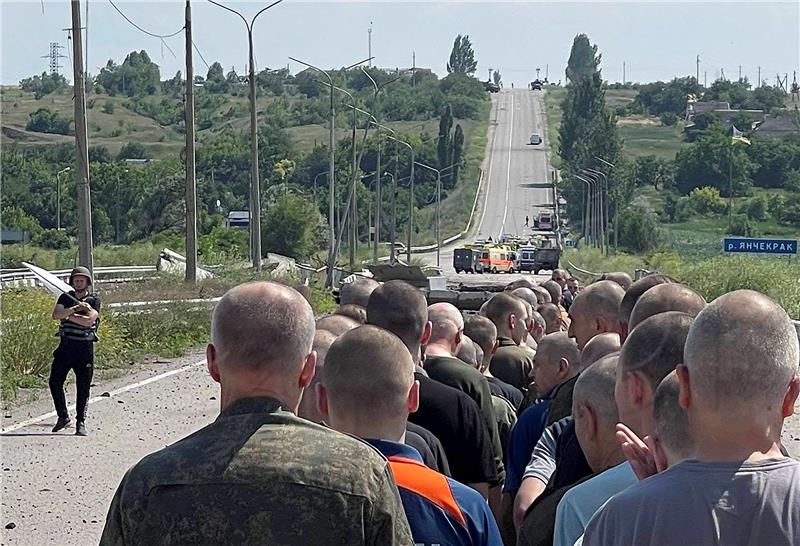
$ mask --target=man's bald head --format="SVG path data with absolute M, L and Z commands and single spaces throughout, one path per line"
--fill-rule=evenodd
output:
M 361 325 L 357 321 L 347 316 L 337 314 L 333 314 L 322 317 L 316 321 L 316 329 L 327 330 L 338 336 Z
M 515 280 L 505 286 L 504 291 L 513 291 L 519 288 L 532 288 L 535 286 L 533 281 L 523 276 L 522 278 Z
M 429 343 L 436 343 L 453 344 L 463 330 L 464 326 L 464 321 L 460 311 L 454 305 L 444 302 L 432 304 L 428 308 L 428 320 L 432 326 L 430 339 Z
M 341 286 L 339 295 L 340 301 L 340 305 L 356 304 L 366 308 L 371 292 L 381 285 L 373 279 L 361 277 L 350 283 L 346 283 Z
M 647 380 L 652 393 L 660 382 L 683 361 L 683 355 L 687 337 L 693 320 L 692 316 L 684 313 L 672 311 L 655 315 L 645 320 L 634 329 L 624 343 L 621 351 L 619 364 L 621 372 L 640 372 Z
M 475 343 L 485 352 L 491 353 L 497 340 L 497 329 L 494 323 L 487 318 L 479 315 L 473 315 L 466 323 L 464 327 L 464 334 L 470 338 Z
M 462 361 L 468 364 L 472 367 L 478 369 L 480 368 L 481 363 L 478 359 L 476 348 L 476 344 L 467 336 L 463 336 L 461 344 L 458 352 L 455 356 Z
M 545 333 L 549 334 L 560 331 L 562 323 L 562 317 L 561 312 L 557 305 L 552 303 L 546 303 L 541 305 L 536 309 L 538 313 L 542 317 L 545 322 Z
M 506 336 L 511 338 L 517 345 L 521 341 L 525 327 L 525 319 L 527 314 L 523 300 L 504 292 L 493 296 L 489 301 L 486 310 L 486 316 L 497 326 L 498 336 Z
M 607 332 L 619 332 L 619 305 L 624 295 L 624 291 L 619 284 L 605 279 L 592 284 L 581 291 L 575 297 L 569 311 L 571 319 L 570 330 L 570 335 L 576 339 L 578 346 L 582 349 L 591 338 L 600 333 Z
M 797 333 L 785 311 L 776 303 L 765 295 L 749 290 L 739 290 L 719 297 L 698 314 L 689 332 L 684 353 L 684 361 L 691 381 L 692 403 L 714 412 L 725 412 L 730 408 L 740 410 L 737 415 L 750 415 L 760 420 L 769 415 L 772 419 L 779 413 L 790 382 L 797 375 L 800 356 Z
M 295 289 L 273 282 L 256 281 L 240 285 L 229 290 L 218 302 L 212 314 L 211 339 L 218 367 L 234 373 L 238 370 L 253 372 L 288 373 L 292 376 L 310 352 L 315 332 L 313 312 L 308 302 Z
M 406 347 L 396 335 L 377 327 L 366 325 L 347 332 L 336 339 L 329 349 L 322 375 L 322 384 L 327 394 L 329 414 L 344 416 L 347 420 L 390 421 L 403 421 L 403 427 L 408 414 L 407 403 L 409 392 L 414 382 L 414 364 Z
M 549 280 L 549 281 L 542 282 L 540 286 L 546 290 L 550 296 L 551 303 L 558 305 L 561 301 L 562 297 L 562 289 L 560 285 L 555 281 Z
M 608 280 L 616 283 L 621 286 L 623 290 L 627 290 L 632 285 L 632 281 L 631 276 L 624 272 L 612 272 L 604 275 L 603 278 L 604 280 Z
M 618 453 L 620 449 L 615 439 L 615 426 L 619 419 L 614 397 L 617 360 L 617 355 L 605 356 L 584 370 L 576 381 L 573 394 L 572 409 L 575 420 L 575 433 L 587 461 L 594 472 L 602 471 L 611 455 Z
M 691 458 L 694 447 L 694 443 L 689 428 L 688 417 L 684 409 L 680 406 L 679 399 L 680 388 L 676 371 L 671 371 L 659 384 L 655 392 L 654 407 L 654 419 L 653 428 L 659 439 L 661 444 L 665 449 L 670 460 L 668 464 L 674 464 L 679 460 Z
M 564 359 L 569 362 L 570 367 L 574 371 L 569 377 L 573 376 L 582 369 L 581 351 L 577 347 L 575 340 L 569 337 L 566 332 L 557 332 L 551 334 L 545 335 L 541 340 L 537 348 L 536 357 L 541 357 L 550 362 L 557 363 L 560 359 Z
M 536 295 L 538 304 L 551 303 L 552 299 L 549 291 L 543 287 L 537 285 L 532 288 Z
M 348 317 L 363 325 L 366 321 L 366 309 L 360 305 L 352 304 L 347 304 L 339 307 L 334 313 L 336 315 L 340 315 Z
M 581 353 L 581 360 L 585 368 L 604 357 L 611 354 L 617 353 L 621 350 L 620 338 L 619 334 L 612 332 L 608 332 L 597 335 L 587 342 Z
M 515 296 L 527 302 L 535 309 L 538 305 L 538 299 L 536 293 L 530 288 L 525 287 L 521 287 L 514 290 L 510 293 Z
M 627 324 L 629 321 L 634 307 L 640 297 L 648 290 L 660 284 L 670 284 L 678 282 L 668 275 L 652 274 L 635 281 L 627 290 L 620 304 L 620 320 Z
M 405 344 L 412 355 L 417 356 L 427 321 L 427 303 L 425 297 L 420 290 L 403 281 L 393 280 L 382 284 L 371 293 L 367 307 L 367 323 L 384 329 L 398 336 Z
M 336 338 L 334 334 L 326 330 L 317 330 L 314 337 L 312 348 L 317 353 L 315 372 L 311 381 L 304 391 L 303 396 L 298 407 L 297 415 L 303 418 L 316 423 L 320 423 L 324 421 L 324 416 L 319 412 L 315 387 L 321 380 L 326 356 L 329 348 Z
M 644 320 L 657 314 L 672 311 L 676 311 L 688 314 L 694 317 L 705 307 L 706 303 L 703 297 L 686 285 L 671 283 L 657 285 L 648 290 L 639 298 L 634 307 L 629 320 L 629 331 L 631 331 Z

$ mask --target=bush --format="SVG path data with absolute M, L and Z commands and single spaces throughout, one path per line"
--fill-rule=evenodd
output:
M 759 234 L 756 227 L 747 215 L 741 215 L 737 214 L 732 217 L 727 230 L 728 234 L 733 235 L 747 237 L 755 237 Z
M 661 114 L 660 118 L 662 125 L 667 126 L 674 126 L 677 122 L 679 118 L 675 113 L 671 112 L 665 112 Z
M 103 112 L 107 114 L 114 114 L 115 110 L 115 102 L 111 100 L 108 100 L 104 103 L 103 108 Z
M 660 235 L 653 213 L 634 206 L 620 212 L 618 220 L 619 224 L 618 237 L 620 246 L 631 252 L 645 252 L 654 249 L 660 242 Z
M 800 193 L 800 170 L 795 170 L 787 172 L 784 186 L 787 191 Z
M 705 215 L 708 214 L 719 214 L 725 211 L 727 207 L 725 200 L 721 197 L 718 189 L 710 186 L 705 186 L 700 188 L 696 188 L 691 191 L 689 198 L 692 207 L 697 213 Z
M 117 157 L 118 160 L 129 159 L 146 159 L 150 158 L 150 154 L 145 146 L 138 142 L 130 141 L 122 147 Z
M 70 241 L 68 236 L 62 231 L 54 229 L 46 229 L 36 238 L 35 243 L 44 248 L 49 249 L 66 249 L 70 248 Z
M 768 207 L 769 205 L 766 197 L 762 195 L 749 200 L 746 207 L 746 214 L 749 219 L 756 221 L 763 221 L 767 219 L 768 215 Z
M 301 260 L 306 258 L 318 248 L 319 242 L 317 237 L 322 218 L 317 208 L 306 198 L 293 193 L 289 193 L 280 197 L 277 202 L 268 208 L 263 216 L 263 229 L 264 252 L 269 251 L 288 256 Z
M 68 118 L 46 108 L 40 108 L 29 115 L 29 120 L 26 125 L 26 129 L 31 131 L 54 134 L 70 135 L 71 130 L 71 125 L 72 121 Z

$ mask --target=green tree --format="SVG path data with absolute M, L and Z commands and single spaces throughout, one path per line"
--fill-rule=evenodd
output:
M 721 196 L 719 190 L 714 187 L 706 186 L 693 189 L 689 196 L 689 200 L 693 209 L 698 213 L 703 215 L 712 214 L 721 214 L 726 210 L 727 206 L 726 202 Z
M 71 120 L 68 118 L 46 108 L 40 108 L 29 115 L 29 120 L 26 125 L 27 130 L 36 132 L 58 134 L 67 135 L 71 133 Z
M 732 216 L 727 228 L 727 234 L 746 237 L 755 237 L 759 235 L 758 229 L 747 215 L 739 214 Z
M 647 252 L 655 248 L 659 243 L 660 233 L 654 215 L 649 211 L 634 206 L 621 211 L 618 217 L 619 228 L 618 233 L 619 245 L 626 250 L 637 253 Z
M 676 154 L 675 165 L 675 181 L 677 189 L 683 194 L 687 194 L 695 188 L 709 186 L 717 189 L 722 196 L 729 197 L 732 188 L 734 196 L 750 195 L 752 184 L 751 178 L 756 167 L 741 146 L 732 146 L 730 138 L 720 130 L 710 129 L 701 134 L 697 143 L 681 150 Z
M 566 76 L 567 82 L 574 84 L 584 79 L 590 78 L 598 73 L 601 55 L 597 53 L 597 46 L 591 44 L 588 38 L 585 34 L 579 34 L 574 39 L 567 65 L 566 72 Z
M 219 62 L 214 62 L 209 68 L 204 85 L 205 89 L 214 94 L 223 94 L 228 92 L 230 87 L 229 83 L 225 77 L 223 68 Z
M 459 179 L 460 169 L 463 164 L 464 140 L 464 134 L 460 124 L 456 124 L 451 143 L 451 148 L 450 159 L 455 166 L 452 170 L 452 176 L 448 179 L 451 180 L 450 187 L 455 187 L 458 183 Z
M 472 45 L 468 35 L 463 36 L 459 34 L 456 38 L 447 65 L 447 70 L 448 74 L 455 73 L 460 73 L 470 75 L 474 74 L 477 68 L 477 63 Z
M 768 206 L 769 206 L 766 196 L 761 195 L 749 200 L 747 205 L 746 214 L 749 219 L 756 221 L 765 221 L 768 215 Z
M 451 157 L 452 150 L 451 141 L 451 131 L 453 124 L 452 107 L 448 104 L 444 109 L 440 118 L 438 139 L 437 146 L 437 154 L 439 169 L 443 169 L 452 164 Z
M 65 91 L 68 87 L 67 79 L 61 75 L 56 73 L 50 74 L 44 72 L 40 75 L 34 75 L 33 77 L 24 79 L 19 82 L 20 88 L 24 91 L 33 92 L 36 99 L 40 99 L 44 96 L 56 92 Z
M 656 82 L 645 84 L 639 87 L 633 106 L 637 110 L 651 115 L 660 116 L 666 114 L 671 114 L 682 117 L 686 109 L 688 96 L 697 95 L 703 90 L 694 77 L 685 77 L 683 78 L 676 78 L 669 82 Z
M 97 82 L 103 86 L 109 94 L 123 94 L 130 97 L 156 94 L 160 89 L 160 71 L 158 65 L 152 62 L 145 50 L 138 52 L 134 51 L 127 55 L 122 65 L 116 65 L 111 59 L 96 77 Z
M 634 178 L 637 186 L 641 186 L 652 185 L 655 190 L 660 190 L 659 185 L 670 186 L 672 175 L 672 166 L 670 161 L 651 155 L 645 156 L 637 157 L 634 164 Z
M 274 205 L 268 207 L 263 216 L 263 238 L 266 251 L 273 252 L 292 257 L 299 260 L 305 259 L 319 248 L 319 235 L 322 218 L 319 212 L 310 200 L 305 197 L 290 192 L 278 198 Z
M 123 146 L 118 153 L 117 160 L 130 159 L 149 159 L 151 156 L 149 152 L 145 146 L 138 142 L 130 141 Z

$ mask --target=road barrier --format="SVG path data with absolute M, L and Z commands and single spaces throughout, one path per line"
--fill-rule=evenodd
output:
M 158 275 L 156 266 L 108 266 L 104 267 L 95 267 L 93 272 L 97 285 L 106 282 L 117 282 L 123 280 L 138 280 Z M 0 270 L 0 289 L 9 288 L 36 287 L 40 285 L 38 278 L 29 270 L 25 269 L 6 269 Z M 50 271 L 55 275 L 64 280 L 68 279 L 72 269 L 68 269 Z

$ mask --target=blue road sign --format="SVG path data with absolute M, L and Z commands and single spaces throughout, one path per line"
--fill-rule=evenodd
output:
M 744 238 L 731 238 L 725 237 L 723 244 L 723 251 L 727 253 L 750 253 L 773 254 L 785 254 L 796 255 L 798 251 L 798 240 L 792 240 L 766 239 Z

